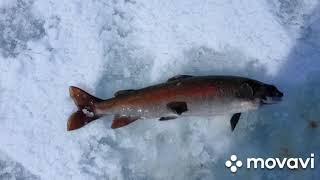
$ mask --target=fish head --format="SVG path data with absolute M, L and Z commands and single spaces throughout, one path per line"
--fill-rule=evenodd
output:
M 263 104 L 273 104 L 277 103 L 281 101 L 283 96 L 284 96 L 283 92 L 280 91 L 276 86 L 256 81 L 253 81 L 249 83 L 253 90 L 253 95 L 255 99 L 259 99 L 262 105 Z
M 263 95 L 261 99 L 261 102 L 264 104 L 273 104 L 278 102 L 281 101 L 284 94 L 280 91 L 273 85 L 264 85 L 264 91 Z

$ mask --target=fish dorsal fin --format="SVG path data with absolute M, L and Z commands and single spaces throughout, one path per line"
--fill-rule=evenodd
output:
M 190 75 L 177 75 L 175 76 L 174 76 L 168 79 L 167 82 L 176 81 L 174 80 L 179 80 L 187 78 L 194 77 Z
M 134 89 L 129 89 L 127 90 L 122 90 L 118 91 L 113 95 L 116 97 L 124 95 L 127 95 L 135 91 Z

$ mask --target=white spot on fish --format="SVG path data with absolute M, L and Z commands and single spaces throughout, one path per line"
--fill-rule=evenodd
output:
M 82 109 L 82 112 L 88 117 L 94 117 L 94 113 L 86 109 Z

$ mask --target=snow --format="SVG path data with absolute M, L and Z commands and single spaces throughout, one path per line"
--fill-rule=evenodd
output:
M 98 0 L 83 1 L 79 0 L 60 1 L 38 0 L 21 0 L 11 1 L 0 1 L 0 163 L 0 179 L 183 179 L 218 179 L 235 177 L 241 179 L 320 179 L 319 160 L 315 159 L 315 169 L 298 171 L 280 170 L 267 171 L 263 170 L 250 171 L 242 168 L 234 176 L 224 165 L 226 160 L 234 153 L 239 159 L 250 156 L 309 156 L 311 152 L 320 155 L 319 128 L 310 128 L 310 122 L 320 123 L 318 115 L 320 111 L 320 60 L 320 22 L 319 5 L 317 0 L 287 0 L 255 1 L 251 0 L 195 1 L 120 0 L 116 1 Z M 233 134 L 228 125 L 229 117 L 216 117 L 188 118 L 167 122 L 160 122 L 156 120 L 138 121 L 127 127 L 115 130 L 110 129 L 111 119 L 107 118 L 91 123 L 84 128 L 71 132 L 66 131 L 67 118 L 77 109 L 68 94 L 68 86 L 75 85 L 102 98 L 111 97 L 116 90 L 138 88 L 161 82 L 177 74 L 191 74 L 196 75 L 213 74 L 242 75 L 274 84 L 285 93 L 285 100 L 280 104 L 266 107 L 254 112 L 244 113 Z

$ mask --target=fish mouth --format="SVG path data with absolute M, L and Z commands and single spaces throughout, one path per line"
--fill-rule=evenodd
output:
M 284 95 L 281 91 L 277 90 L 275 91 L 269 92 L 268 94 L 264 95 L 261 99 L 261 103 L 264 104 L 275 104 L 280 102 L 281 100 L 282 102 L 282 98 Z
M 274 104 L 278 103 L 282 101 L 282 95 L 281 97 L 279 96 L 275 97 L 271 97 L 265 96 L 267 97 L 264 97 L 261 99 L 261 103 L 264 104 Z

